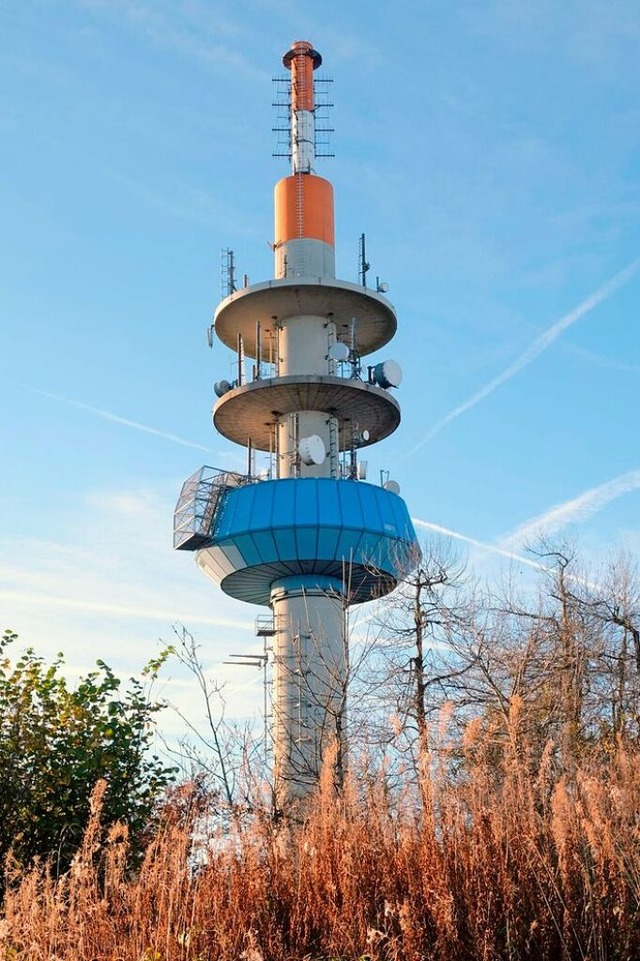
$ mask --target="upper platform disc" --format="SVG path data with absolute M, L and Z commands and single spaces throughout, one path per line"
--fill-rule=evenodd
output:
M 351 322 L 355 318 L 356 350 L 363 356 L 378 350 L 391 340 L 397 329 L 396 315 L 392 305 L 381 295 L 359 285 L 334 279 L 326 281 L 312 277 L 276 280 L 250 286 L 235 292 L 220 303 L 214 315 L 215 331 L 224 344 L 236 350 L 238 333 L 242 333 L 245 353 L 251 357 L 256 357 L 256 322 L 260 320 L 263 335 L 274 329 L 276 323 L 290 317 L 308 315 L 330 319 L 336 323 L 338 338 L 351 346 Z

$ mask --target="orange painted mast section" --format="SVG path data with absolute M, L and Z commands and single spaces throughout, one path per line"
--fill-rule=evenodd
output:
M 295 174 L 276 183 L 274 198 L 275 216 L 275 244 L 278 245 L 289 240 L 307 238 L 323 241 L 333 247 L 335 242 L 333 207 L 333 189 L 331 183 L 319 177 L 302 174 Z
M 314 50 L 308 41 L 296 41 L 283 57 L 283 65 L 291 70 L 291 109 L 295 112 L 299 110 L 313 111 L 315 106 L 314 95 L 313 72 L 322 62 L 320 55 Z

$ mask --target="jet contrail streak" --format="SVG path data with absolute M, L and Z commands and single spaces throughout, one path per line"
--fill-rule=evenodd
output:
M 498 545 L 480 541 L 436 524 L 412 518 L 413 525 L 464 542 L 488 552 L 494 553 L 515 561 L 529 566 L 544 573 L 553 573 L 553 568 L 538 561 L 533 560 Z M 601 586 L 596 582 L 590 581 L 581 576 L 569 573 L 564 575 L 569 579 L 592 590 L 600 590 Z
M 555 506 L 540 515 L 525 522 L 499 541 L 502 548 L 507 549 L 511 546 L 520 545 L 542 534 L 552 534 L 567 524 L 587 520 L 614 500 L 623 495 L 640 488 L 640 469 L 635 469 L 618 476 L 609 481 L 594 487 L 573 498 Z
M 428 432 L 405 456 L 410 456 L 435 437 L 444 427 L 475 406 L 535 359 L 544 351 L 567 329 L 605 300 L 635 276 L 640 269 L 640 258 L 637 258 L 588 297 L 583 302 L 538 336 L 524 352 L 510 365 L 467 400 L 452 410 L 433 426 Z
M 136 430 L 160 437 L 180 445 L 212 453 L 212 449 L 198 443 L 192 442 L 178 436 L 120 416 L 110 412 L 64 396 L 23 384 L 18 384 L 22 388 L 50 399 L 67 404 L 92 413 L 105 419 L 131 428 Z
M 545 566 L 540 563 L 513 552 L 503 547 L 481 541 L 439 525 L 412 517 L 413 524 L 417 527 L 455 539 L 489 552 L 498 554 L 509 559 L 517 561 L 540 570 L 548 570 Z

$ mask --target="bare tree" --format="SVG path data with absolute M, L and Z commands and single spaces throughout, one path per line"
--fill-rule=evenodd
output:
M 450 552 L 428 543 L 421 563 L 390 597 L 379 603 L 377 614 L 371 619 L 366 655 L 353 683 L 359 688 L 359 704 L 368 721 L 361 726 L 366 733 L 365 750 L 392 763 L 397 763 L 398 774 L 406 775 L 407 763 L 415 773 L 430 752 L 429 727 L 448 698 L 451 685 L 470 668 L 467 662 L 450 657 L 454 642 L 467 620 L 466 608 L 470 594 L 465 579 L 464 565 Z
M 536 757 L 553 741 L 559 764 L 568 765 L 585 751 L 603 745 L 603 738 L 622 733 L 640 735 L 639 679 L 640 649 L 640 606 L 637 576 L 627 557 L 611 564 L 606 578 L 593 579 L 580 568 L 575 549 L 542 541 L 533 552 L 541 568 L 537 581 L 518 589 L 515 578 L 509 576 L 500 588 L 481 588 L 465 579 L 456 560 L 428 548 L 423 564 L 388 601 L 376 625 L 377 641 L 368 674 L 370 704 L 378 697 L 377 709 L 369 706 L 369 715 L 379 723 L 374 739 L 379 747 L 411 761 L 415 768 L 430 749 L 429 729 L 444 703 L 451 702 L 461 729 L 470 718 L 480 719 L 492 733 L 497 752 L 513 735 L 513 705 L 518 704 L 518 736 L 535 746 Z
M 195 772 L 200 779 L 205 775 L 222 810 L 235 815 L 254 806 L 259 795 L 256 787 L 265 776 L 264 763 L 264 747 L 248 726 L 242 727 L 227 720 L 223 685 L 208 676 L 202 661 L 200 648 L 191 632 L 185 626 L 175 626 L 174 631 L 176 642 L 170 646 L 171 652 L 195 679 L 204 713 L 202 725 L 197 723 L 174 705 L 170 705 L 184 722 L 187 732 L 180 740 L 178 748 L 167 745 L 167 749 L 180 760 L 187 774 Z
M 334 638 L 324 638 L 321 623 L 300 632 L 300 657 L 277 667 L 291 672 L 291 687 L 309 724 L 290 728 L 281 717 L 280 745 L 293 786 L 317 783 L 323 758 L 331 757 L 333 788 L 342 790 L 349 756 L 364 770 L 384 762 L 390 785 L 420 784 L 420 774 L 439 751 L 438 720 L 444 707 L 452 709 L 446 752 L 453 766 L 462 754 L 463 731 L 471 719 L 485 730 L 497 763 L 518 739 L 535 765 L 545 752 L 568 774 L 585 752 L 613 749 L 617 736 L 640 738 L 640 592 L 637 573 L 627 557 L 611 562 L 604 576 L 594 577 L 581 570 L 574 549 L 542 541 L 533 553 L 541 569 L 535 580 L 522 581 L 510 570 L 499 587 L 479 587 L 456 556 L 432 544 L 427 545 L 422 563 L 391 596 L 379 602 L 374 616 L 367 609 L 354 630 L 344 629 L 341 649 Z M 249 810 L 263 784 L 272 782 L 272 810 L 281 814 L 272 774 L 266 770 L 263 750 L 251 733 L 226 723 L 222 688 L 206 677 L 194 638 L 184 627 L 177 632 L 176 654 L 197 680 L 206 709 L 202 730 L 186 720 L 193 740 L 182 743 L 183 756 L 208 773 L 226 807 Z M 287 730 L 298 732 L 289 745 L 283 742 Z M 339 600 L 346 620 L 347 603 Z M 301 744 L 306 733 L 315 740 Z

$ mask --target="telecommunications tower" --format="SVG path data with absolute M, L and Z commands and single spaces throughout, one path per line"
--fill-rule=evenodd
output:
M 398 364 L 388 359 L 363 368 L 362 359 L 388 344 L 397 328 L 395 310 L 381 293 L 365 287 L 367 265 L 363 261 L 359 285 L 335 278 L 333 189 L 329 182 L 315 174 L 317 134 L 314 71 L 323 61 L 310 43 L 298 40 L 282 58 L 291 76 L 287 83 L 288 143 L 292 171 L 275 185 L 275 279 L 236 288 L 234 272 L 230 270 L 227 294 L 215 310 L 213 330 L 220 341 L 237 355 L 237 378 L 216 382 L 213 422 L 218 433 L 247 450 L 247 473 L 203 467 L 184 483 L 175 513 L 174 547 L 195 552 L 198 566 L 231 597 L 270 608 L 269 625 L 258 632 L 271 635 L 273 775 L 278 803 L 305 796 L 317 781 L 326 751 L 335 744 L 340 759 L 344 753 L 348 668 L 347 607 L 388 594 L 419 560 L 420 552 L 409 514 L 395 482 L 365 483 L 366 465 L 358 451 L 389 436 L 400 424 L 400 408 L 390 390 L 398 387 L 402 376 Z M 256 471 L 256 455 L 264 460 L 266 468 Z

